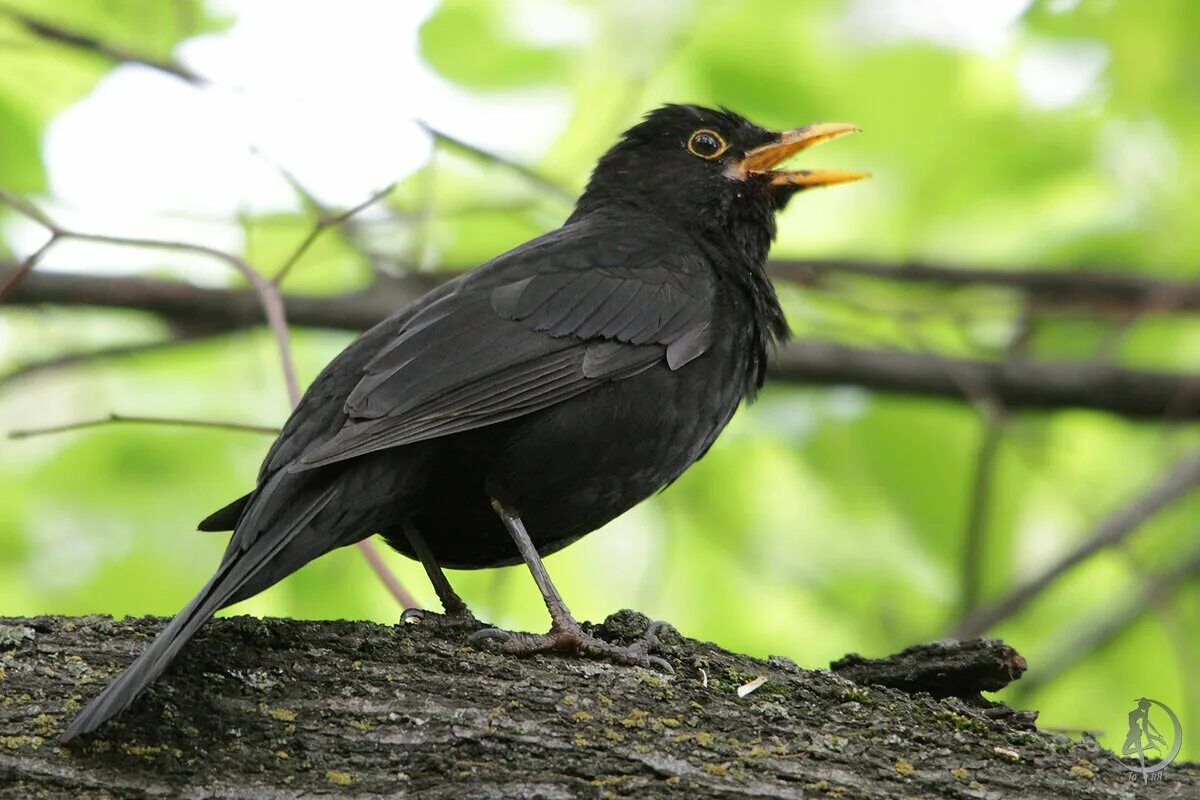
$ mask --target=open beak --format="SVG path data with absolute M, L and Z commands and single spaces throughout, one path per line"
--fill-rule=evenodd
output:
M 754 176 L 766 176 L 771 185 L 794 187 L 798 189 L 856 181 L 869 177 L 869 173 L 843 170 L 779 170 L 773 169 L 796 153 L 819 143 L 861 130 L 855 125 L 843 123 L 817 123 L 781 133 L 777 140 L 751 150 L 740 160 L 731 165 L 727 174 L 731 177 L 745 179 Z

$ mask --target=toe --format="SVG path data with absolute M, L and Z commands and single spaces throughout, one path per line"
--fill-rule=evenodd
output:
M 674 675 L 674 670 L 670 663 L 661 657 L 648 655 L 646 657 L 649 667 L 669 675 Z
M 512 638 L 511 632 L 496 628 L 484 628 L 469 635 L 467 639 L 468 644 L 475 646 L 486 642 L 499 641 L 506 641 Z
M 640 640 L 629 646 L 629 651 L 633 653 L 638 653 L 642 655 L 648 655 L 658 643 L 658 634 L 667 624 L 658 620 L 650 624 L 644 633 Z

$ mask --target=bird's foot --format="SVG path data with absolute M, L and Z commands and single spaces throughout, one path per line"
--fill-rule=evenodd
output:
M 548 652 L 572 653 L 625 665 L 638 666 L 669 674 L 673 674 L 673 669 L 665 659 L 649 654 L 657 644 L 657 633 L 664 624 L 656 621 L 650 625 L 640 640 L 628 646 L 621 646 L 600 639 L 586 632 L 573 619 L 564 624 L 555 624 L 548 633 L 540 634 L 507 631 L 495 628 L 487 628 L 477 631 L 468 638 L 468 643 L 478 649 L 485 645 L 504 653 L 519 655 Z
M 417 608 L 406 608 L 399 620 L 401 624 L 419 624 L 436 628 L 461 629 L 477 629 L 485 625 L 471 613 L 469 609 L 464 606 L 443 613 Z

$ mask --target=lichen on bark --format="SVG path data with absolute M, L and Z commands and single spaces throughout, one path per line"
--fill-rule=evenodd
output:
M 464 631 L 419 624 L 398 626 L 235 617 L 213 622 L 186 648 L 178 661 L 130 711 L 97 732 L 62 748 L 56 740 L 69 718 L 123 668 L 165 623 L 159 618 L 0 618 L 0 797 L 214 797 L 375 796 L 432 798 L 717 797 L 812 798 L 1125 798 L 1142 793 L 1110 754 L 1035 727 L 1031 715 L 982 701 L 859 685 L 829 671 L 801 669 L 786 659 L 756 660 L 666 631 L 659 652 L 674 666 L 674 675 L 553 656 L 517 658 L 467 647 Z M 1200 769 L 1176 764 L 1153 790 L 1159 800 L 1200 796 Z M 606 639 L 629 642 L 643 631 L 646 619 L 621 611 L 596 629 Z M 744 697 L 736 689 L 758 678 L 766 680 Z

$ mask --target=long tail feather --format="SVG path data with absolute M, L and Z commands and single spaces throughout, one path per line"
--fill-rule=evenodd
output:
M 298 511 L 286 529 L 261 536 L 243 551 L 232 554 L 224 560 L 216 573 L 183 610 L 179 612 L 148 648 L 74 719 L 59 739 L 64 743 L 79 735 L 93 730 L 129 706 L 167 667 L 190 638 L 221 608 L 227 604 L 298 536 L 334 495 L 335 489 L 331 486 Z M 256 589 L 267 588 L 265 584 Z

